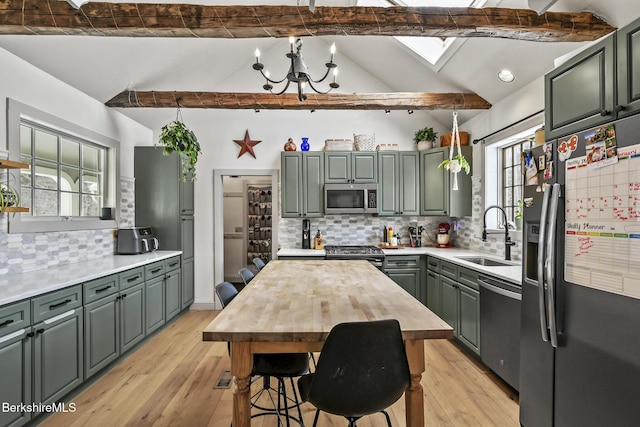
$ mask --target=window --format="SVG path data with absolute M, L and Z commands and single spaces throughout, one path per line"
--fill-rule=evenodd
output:
M 502 178 L 501 206 L 505 209 L 508 221 L 515 222 L 516 209 L 520 200 L 522 200 L 523 188 L 523 177 L 521 169 L 521 153 L 525 150 L 531 148 L 533 135 L 529 138 L 527 138 L 515 143 L 505 146 L 501 150 Z
M 29 213 L 22 213 L 11 217 L 9 223 L 9 233 L 22 232 L 60 231 L 114 228 L 114 221 L 103 221 L 99 219 L 102 207 L 117 207 L 116 202 L 119 198 L 119 169 L 117 159 L 119 143 L 95 132 L 13 100 L 8 99 L 7 125 L 9 157 L 30 165 L 30 168 L 11 172 L 19 183 L 21 200 L 20 205 L 29 209 Z
M 20 128 L 20 143 L 21 161 L 31 165 L 30 169 L 22 169 L 20 175 L 21 197 L 21 205 L 30 209 L 30 213 L 25 215 L 40 216 L 86 217 L 99 217 L 101 208 L 105 205 L 105 184 L 106 148 L 87 141 L 23 119 Z

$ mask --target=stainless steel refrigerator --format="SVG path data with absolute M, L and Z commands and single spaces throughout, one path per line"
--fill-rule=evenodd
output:
M 640 385 L 640 118 L 632 117 L 549 142 L 523 154 L 524 194 L 524 230 L 520 378 L 520 422 L 524 427 L 569 426 L 623 426 L 640 425 L 640 406 L 637 396 Z

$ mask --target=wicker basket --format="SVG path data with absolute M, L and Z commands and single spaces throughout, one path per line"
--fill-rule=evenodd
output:
M 325 139 L 325 151 L 353 151 L 353 143 L 351 139 Z
M 441 147 L 450 146 L 452 141 L 452 133 L 448 133 L 448 134 L 441 135 L 440 140 L 440 145 Z M 461 131 L 460 133 L 459 131 L 460 140 L 460 144 L 461 146 L 465 146 L 469 144 L 469 134 L 470 133 Z
M 355 150 L 360 151 L 375 151 L 376 149 L 375 139 L 375 135 L 354 135 L 354 140 Z

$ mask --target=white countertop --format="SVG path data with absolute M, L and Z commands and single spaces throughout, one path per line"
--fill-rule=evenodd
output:
M 182 251 L 168 251 L 164 250 L 137 255 L 118 255 L 59 266 L 53 266 L 46 269 L 0 278 L 0 306 L 74 285 L 158 261 L 182 254 Z
M 384 255 L 424 255 L 433 256 L 479 272 L 506 280 L 520 285 L 522 278 L 522 266 L 520 261 L 505 261 L 513 264 L 509 266 L 484 266 L 473 263 L 457 258 L 461 256 L 465 257 L 476 256 L 503 261 L 503 259 L 491 254 L 453 247 L 449 248 L 423 247 L 416 248 L 407 247 L 399 249 L 383 249 Z M 321 257 L 325 255 L 325 250 L 289 249 L 280 249 L 277 254 L 278 256 L 301 257 Z

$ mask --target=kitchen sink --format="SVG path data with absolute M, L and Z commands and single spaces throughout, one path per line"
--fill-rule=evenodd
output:
M 473 263 L 484 266 L 510 266 L 515 265 L 508 261 L 502 261 L 490 258 L 480 257 L 456 257 L 458 259 Z

